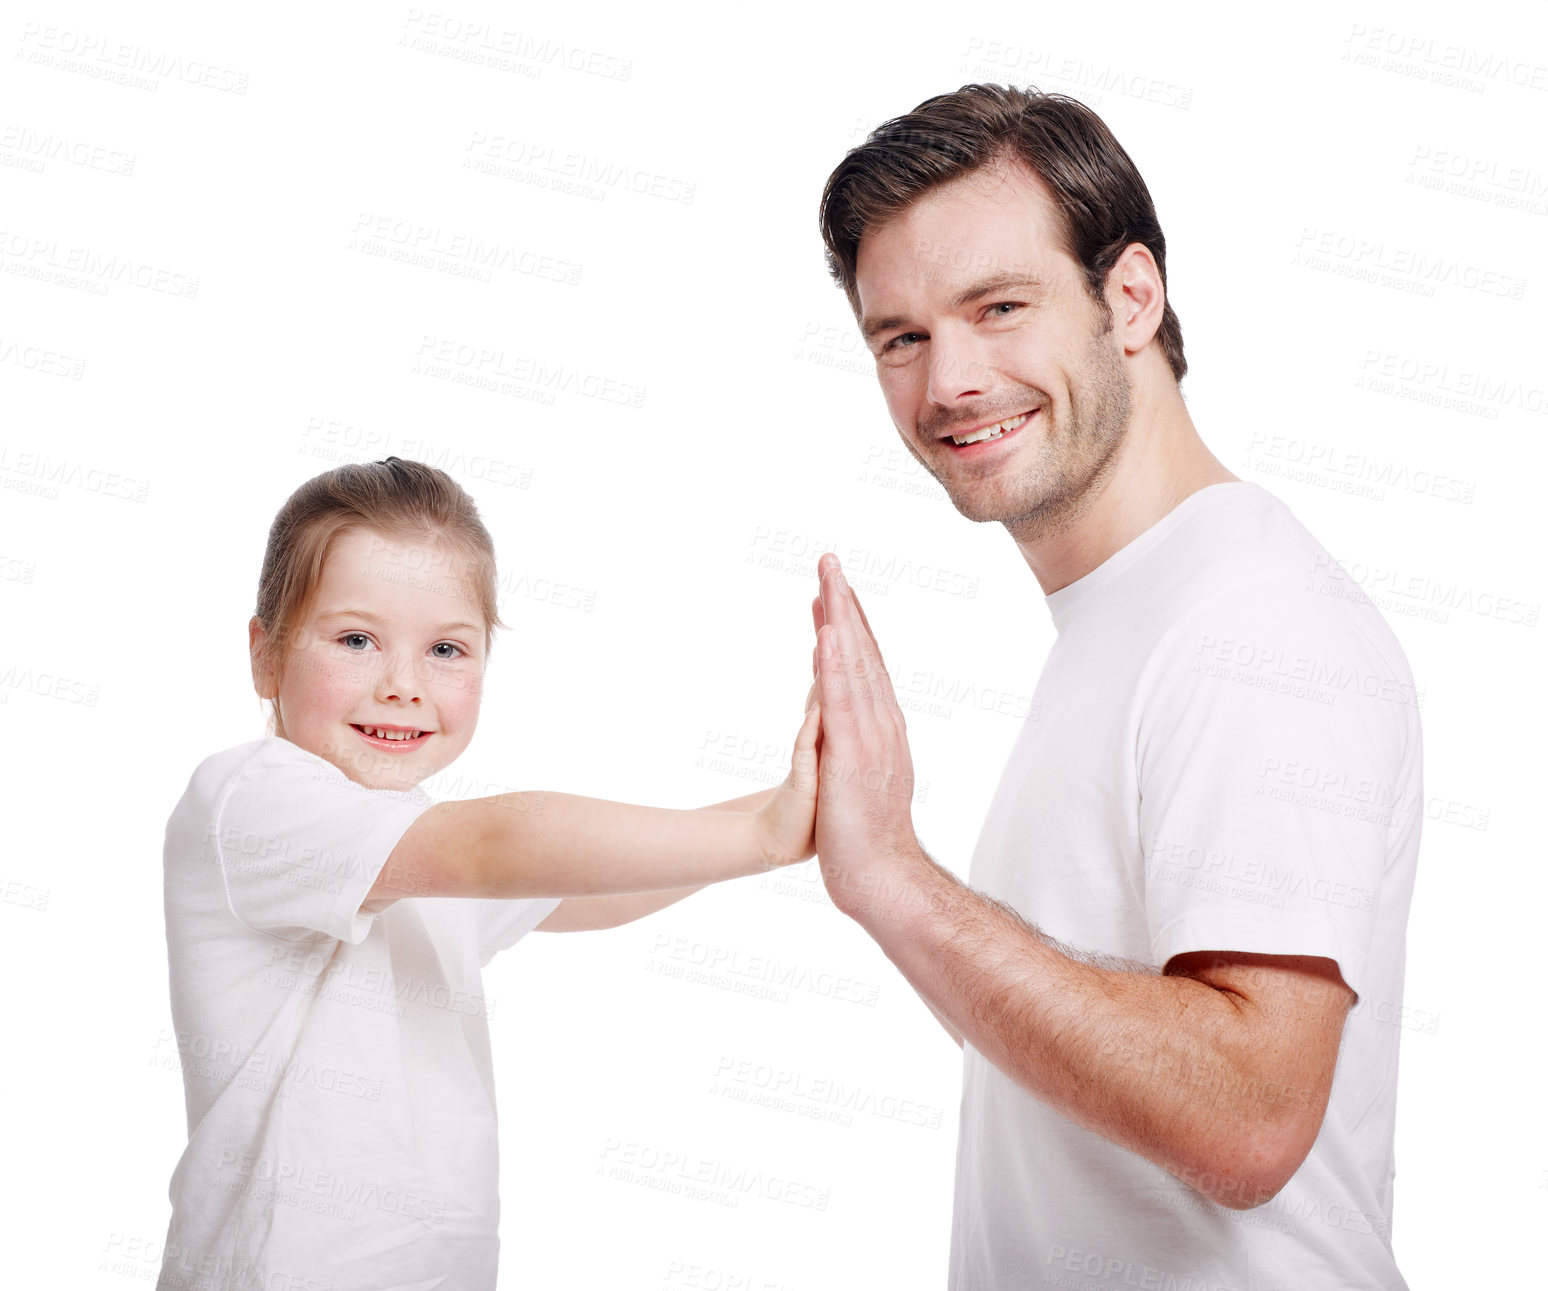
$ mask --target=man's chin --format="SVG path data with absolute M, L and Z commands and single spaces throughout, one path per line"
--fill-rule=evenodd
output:
M 981 490 L 971 490 L 956 492 L 947 489 L 947 496 L 954 506 L 963 517 L 976 523 L 994 523 L 1011 524 L 1022 518 L 1031 510 L 1036 510 L 1035 505 L 1023 499 L 1016 499 L 997 494 L 987 494 Z
M 964 518 L 976 523 L 1004 523 L 1009 517 L 1004 514 L 1001 508 L 987 507 L 974 501 L 952 498 L 953 505 Z

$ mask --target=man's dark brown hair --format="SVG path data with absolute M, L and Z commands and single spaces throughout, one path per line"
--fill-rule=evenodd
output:
M 1104 291 L 1107 275 L 1125 248 L 1138 241 L 1152 253 L 1165 286 L 1165 242 L 1148 189 L 1130 157 L 1094 111 L 1069 96 L 995 85 L 973 84 L 934 98 L 873 130 L 865 142 L 850 151 L 829 178 L 821 201 L 820 222 L 830 271 L 859 315 L 855 267 L 862 234 L 886 224 L 927 192 L 996 161 L 1017 159 L 1047 184 L 1062 222 L 1065 248 L 1084 268 L 1087 291 L 1107 309 Z M 1187 372 L 1179 321 L 1168 299 L 1156 337 L 1177 380 Z

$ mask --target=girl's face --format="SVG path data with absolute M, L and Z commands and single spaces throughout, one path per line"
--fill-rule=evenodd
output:
M 286 739 L 334 764 L 354 782 L 371 789 L 406 789 L 452 763 L 468 746 L 477 724 L 485 659 L 486 624 L 470 585 L 467 557 L 451 546 L 407 544 L 374 530 L 352 530 L 334 538 L 311 606 L 289 644 L 281 681 L 274 656 L 286 643 L 271 643 L 255 617 L 250 628 L 255 686 L 262 698 L 278 698 Z

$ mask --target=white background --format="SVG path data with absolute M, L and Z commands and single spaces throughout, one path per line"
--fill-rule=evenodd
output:
M 1548 180 L 1548 49 L 1541 7 L 1298 6 L 1259 15 L 1120 4 L 738 9 L 469 4 L 441 12 L 397 6 L 8 5 L 0 35 L 0 417 L 0 688 L 8 849 L 0 862 L 0 944 L 6 987 L 4 1266 L 12 1285 L 118 1288 L 153 1276 L 185 1124 L 165 979 L 160 852 L 163 823 L 198 760 L 263 732 L 246 673 L 245 632 L 269 519 L 295 486 L 333 464 L 399 453 L 444 465 L 474 494 L 495 537 L 507 586 L 481 732 L 440 793 L 542 787 L 674 806 L 750 793 L 783 765 L 808 683 L 813 557 L 827 547 L 844 557 L 909 704 L 924 843 L 961 873 L 1017 722 L 994 707 L 1024 705 L 1053 634 L 1037 586 L 1001 530 L 967 524 L 900 450 L 841 295 L 825 277 L 814 214 L 826 173 L 875 123 L 973 79 L 1075 92 L 1104 116 L 1146 175 L 1169 238 L 1169 274 L 1192 368 L 1183 388 L 1205 441 L 1240 475 L 1276 491 L 1385 606 L 1423 688 L 1429 818 L 1411 920 L 1402 1072 L 1394 1246 L 1415 1289 L 1514 1281 L 1538 1262 L 1548 1194 L 1542 1089 L 1539 798 L 1543 577 L 1526 539 L 1541 511 Z M 929 1288 L 944 1282 L 960 1056 L 883 955 L 823 900 L 811 865 L 802 878 L 739 881 L 620 931 L 529 938 L 488 970 L 502 1117 L 505 1287 Z M 649 1188 L 707 1165 L 798 1182 L 824 1209 L 744 1193 L 732 1208 Z M 821 1081 L 860 1097 L 847 1125 L 735 1098 L 777 1078 L 820 1110 Z M 716 957 L 718 986 L 661 971 Z M 736 992 L 768 973 L 787 978 L 783 1000 Z M 501 370 L 520 373 L 495 391 L 445 377 Z M 658 1163 L 627 1183 L 606 1174 L 625 1154 Z

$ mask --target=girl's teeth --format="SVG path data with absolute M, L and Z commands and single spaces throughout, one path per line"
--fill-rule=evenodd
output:
M 391 740 L 403 740 L 416 737 L 420 732 L 391 732 L 371 727 L 362 727 L 363 731 L 368 735 Z

